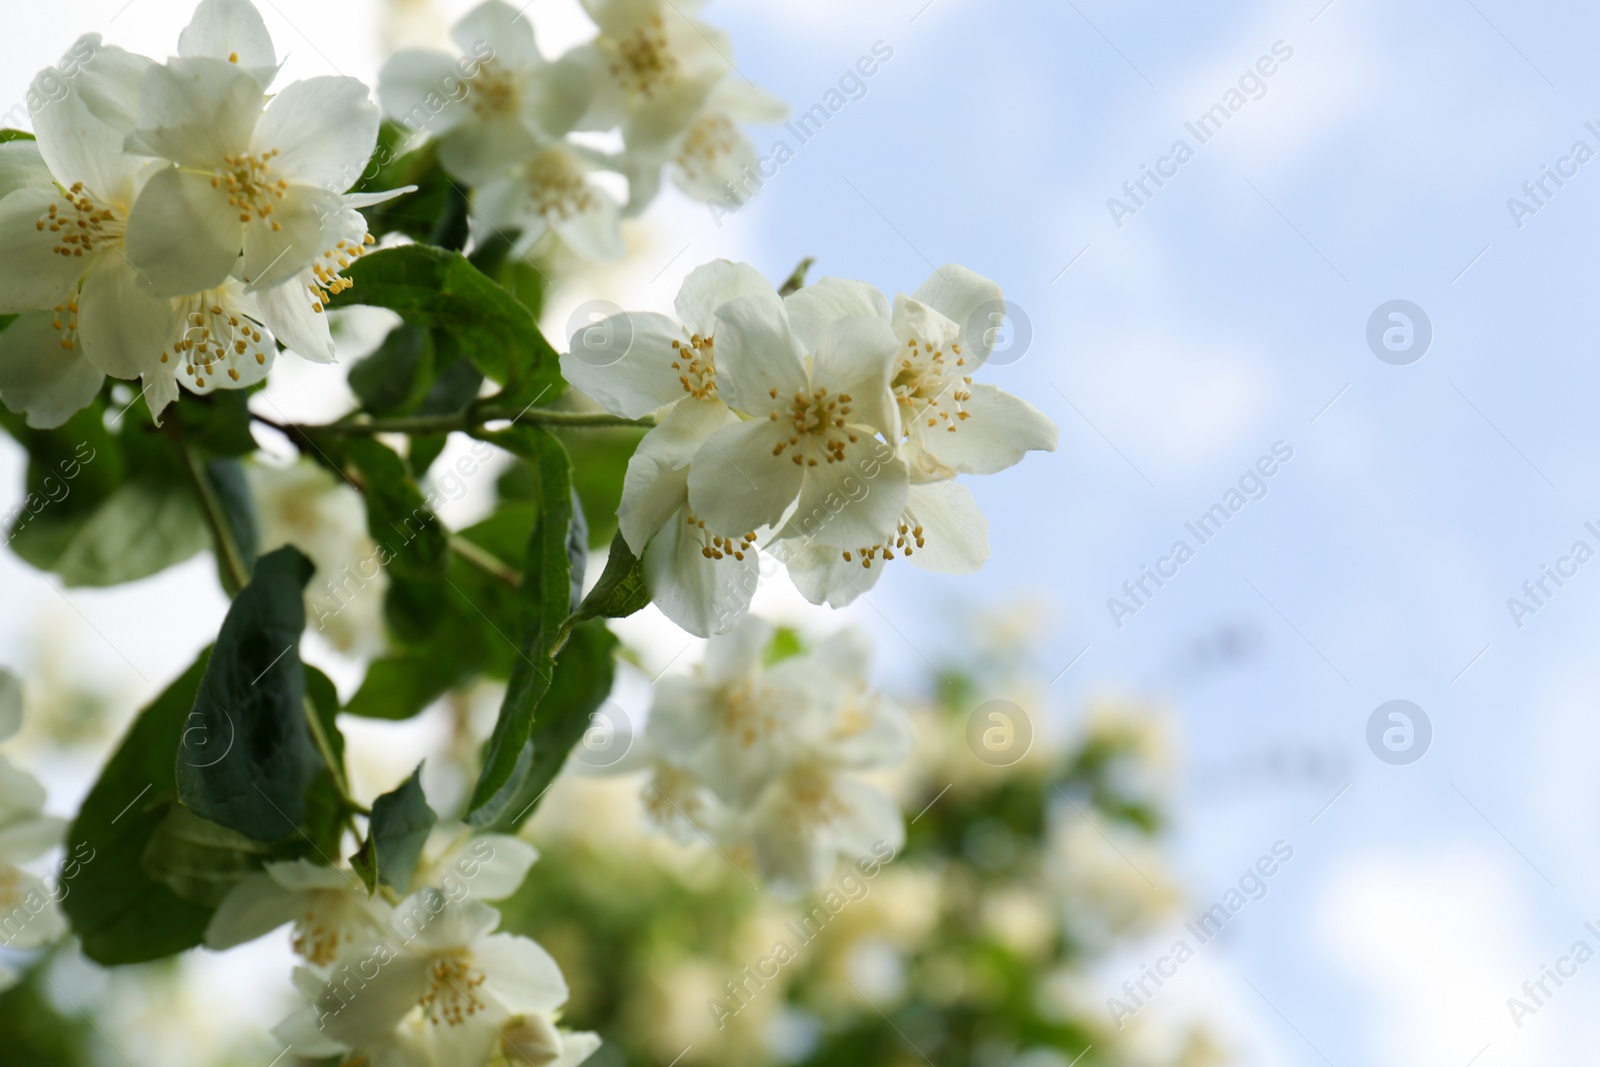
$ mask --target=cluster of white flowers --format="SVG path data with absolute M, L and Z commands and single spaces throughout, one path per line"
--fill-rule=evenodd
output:
M 902 848 L 905 830 L 897 805 L 887 793 L 858 775 L 899 765 L 911 751 L 912 734 L 905 713 L 867 688 L 869 651 L 859 634 L 844 630 L 809 651 L 764 665 L 774 628 L 756 617 L 746 617 L 735 629 L 708 642 L 705 660 L 692 675 L 658 681 L 641 751 L 653 770 L 642 797 L 650 818 L 683 841 L 709 840 L 726 853 L 753 862 L 773 891 L 797 896 L 824 882 L 841 858 L 852 862 Z
M 0 336 L 0 398 L 38 427 L 56 426 L 93 399 L 104 377 L 139 378 L 150 409 L 157 415 L 179 395 L 179 383 L 195 393 L 248 386 L 267 375 L 280 342 L 304 358 L 325 363 L 335 355 L 323 303 L 350 283 L 339 274 L 372 241 L 359 208 L 398 194 L 346 195 L 374 152 L 380 116 L 365 86 L 351 78 L 327 76 L 297 81 L 269 96 L 278 68 L 273 42 L 250 0 L 202 0 L 165 64 L 103 43 L 97 33 L 82 36 L 60 62 L 37 75 L 29 98 L 37 141 L 12 140 L 0 148 L 0 312 L 20 315 Z
M 1004 308 L 999 286 L 957 265 L 941 267 L 912 295 L 898 294 L 893 303 L 865 282 L 828 278 L 783 297 L 750 266 L 715 260 L 690 272 L 676 300 L 677 320 L 656 313 L 623 313 L 591 328 L 608 343 L 569 352 L 560 361 L 565 378 L 618 416 L 657 416 L 629 464 L 619 511 L 620 528 L 632 552 L 643 555 L 652 597 L 667 616 L 698 637 L 726 631 L 745 613 L 758 583 L 761 549 L 784 562 L 795 585 L 813 603 L 842 607 L 872 586 L 888 561 L 902 556 L 931 571 L 975 572 L 988 557 L 987 523 L 957 474 L 989 474 L 1012 466 L 1029 450 L 1054 450 L 1057 428 L 1031 404 L 972 378 L 994 347 L 990 310 Z
M 735 123 L 781 121 L 787 111 L 782 102 L 749 84 L 733 70 L 726 36 L 687 13 L 699 5 L 665 0 L 583 0 L 598 29 L 597 37 L 552 61 L 540 55 L 528 18 L 501 0 L 487 0 L 452 28 L 459 57 L 424 49 L 401 50 L 388 60 L 380 73 L 378 95 L 386 115 L 409 129 L 436 137 L 441 165 L 454 179 L 474 189 L 473 220 L 478 237 L 511 230 L 520 233 L 514 251 L 523 255 L 551 232 L 582 259 L 607 260 L 623 255 L 619 218 L 640 212 L 656 196 L 664 170 L 693 198 L 737 204 L 731 185 L 756 164 L 756 152 Z M 628 198 L 622 206 L 591 177 L 596 170 L 609 170 L 627 177 Z M 570 134 L 620 132 L 622 149 L 608 154 Z
M 556 962 L 530 938 L 495 932 L 500 916 L 488 903 L 515 893 L 537 856 L 531 845 L 511 835 L 476 835 L 460 827 L 435 828 L 412 880 L 414 891 L 397 903 L 369 894 L 354 871 L 299 861 L 273 863 L 238 884 L 216 909 L 205 935 L 208 947 L 229 948 L 291 923 L 293 951 L 305 962 L 295 971 L 294 984 L 307 1002 L 274 1030 L 280 1040 L 302 1058 L 344 1056 L 344 1063 L 392 1067 L 475 1067 L 502 1062 L 547 1067 L 576 1067 L 600 1046 L 596 1034 L 561 1030 L 556 1023 L 568 990 Z
M 59 846 L 66 826 L 62 819 L 42 814 L 46 793 L 41 783 L 0 756 L 0 948 L 12 950 L 35 950 L 61 937 L 67 928 L 58 906 L 63 893 L 21 866 Z M 20 729 L 22 717 L 22 691 L 16 677 L 0 668 L 0 742 L 9 739 Z M 0 991 L 15 984 L 20 975 L 0 960 Z M 76 866 L 70 856 L 64 870 Z

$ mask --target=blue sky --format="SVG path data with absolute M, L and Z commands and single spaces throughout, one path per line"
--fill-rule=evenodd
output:
M 599 277 L 594 295 L 664 306 L 690 266 L 721 255 L 749 259 L 774 278 L 815 254 L 817 270 L 910 292 L 937 265 L 957 261 L 998 280 L 1032 326 L 1028 351 L 984 376 L 1047 411 L 1061 427 L 1060 448 L 972 486 L 990 519 L 994 557 L 980 576 L 956 580 L 892 570 L 852 617 L 876 632 L 887 676 L 911 677 L 948 646 L 974 605 L 1043 599 L 1055 620 L 1039 656 L 1046 679 L 1061 674 L 1039 714 L 1068 716 L 1094 693 L 1136 693 L 1168 709 L 1180 724 L 1191 774 L 1175 787 L 1177 859 L 1198 907 L 1215 900 L 1278 839 L 1296 850 L 1268 893 L 1161 993 L 1163 1006 L 1213 1014 L 1244 1064 L 1500 1065 L 1572 1060 L 1591 1046 L 1600 964 L 1585 967 L 1518 1029 L 1504 1001 L 1562 955 L 1600 913 L 1594 754 L 1600 559 L 1584 566 L 1518 627 L 1505 603 L 1600 525 L 1595 222 L 1600 159 L 1588 162 L 1519 221 L 1506 204 L 1583 142 L 1600 153 L 1593 53 L 1600 12 L 1572 2 L 1519 7 L 1508 0 L 1348 1 L 1213 5 L 1075 0 L 1059 5 L 953 0 L 795 4 L 725 0 L 705 12 L 734 39 L 740 71 L 805 111 L 880 41 L 894 53 L 737 215 L 722 219 L 671 195 L 655 210 L 659 229 L 635 274 Z M 81 2 L 5 43 L 5 100 L 82 28 L 160 54 L 189 6 L 142 0 L 111 24 L 118 3 Z M 1135 616 L 1114 624 L 1105 604 L 1281 440 L 1294 456 Z M 377 2 L 334 8 L 283 0 L 267 13 L 299 74 L 325 73 L 327 53 L 371 76 Z M 175 673 L 215 624 L 202 610 L 151 633 L 131 606 L 146 589 L 72 598 L 155 678 Z M 1408 767 L 1383 764 L 1366 748 L 1366 722 L 1377 705 L 1401 697 L 1422 706 L 1434 727 L 1429 751 Z M 1409 366 L 1380 362 L 1365 341 L 1369 316 L 1396 298 L 1420 305 L 1433 327 L 1429 351 Z M 1120 226 L 1107 204 L 1182 137 L 1196 152 Z M 1203 146 L 1186 128 L 1277 47 L 1275 71 Z M 79 625 L 43 585 L 8 562 L 4 582 L 75 634 Z M 1166 932 L 1106 967 L 1107 992 L 1171 941 Z M 205 568 L 194 564 L 159 588 L 180 596 L 206 587 Z M 13 618 L 0 649 L 21 649 L 28 634 Z M 755 131 L 762 149 L 789 133 Z

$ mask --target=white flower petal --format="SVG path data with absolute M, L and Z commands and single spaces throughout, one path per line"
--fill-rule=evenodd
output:
M 0 947 L 16 950 L 29 950 L 39 948 L 62 937 L 67 931 L 67 924 L 58 907 L 55 893 L 40 877 L 25 871 L 0 869 L 0 880 L 8 883 L 0 915 L 3 919 L 0 929 Z
M 734 209 L 742 206 L 751 176 L 757 173 L 759 157 L 753 144 L 726 116 L 719 113 L 707 113 L 697 118 L 686 133 L 675 157 L 674 179 L 679 188 L 688 196 L 701 202 L 718 203 Z
M 451 30 L 451 38 L 463 53 L 474 56 L 485 55 L 485 46 L 492 49 L 496 61 L 513 70 L 526 70 L 541 64 L 543 60 L 537 48 L 530 16 L 499 0 L 485 0 L 459 20 Z
M 63 214 L 63 221 L 76 219 L 76 213 L 49 188 L 18 190 L 0 200 L 0 245 L 5 251 L 0 257 L 0 314 L 55 307 L 66 300 L 79 277 L 98 257 L 93 253 L 87 256 L 61 255 L 57 250 L 65 233 L 37 225 L 46 218 L 52 204 L 68 210 Z
M 255 218 L 243 227 L 241 278 L 251 290 L 265 289 L 288 282 L 311 265 L 316 258 L 340 239 L 340 213 L 343 208 L 340 194 L 308 185 L 290 185 L 268 218 Z
M 305 894 L 287 889 L 265 873 L 256 873 L 248 876 L 231 889 L 211 917 L 205 932 L 205 943 L 208 948 L 219 950 L 252 941 L 299 917 L 308 902 Z
M 11 862 L 23 862 L 34 859 L 61 844 L 67 828 L 66 820 L 57 817 L 37 815 L 0 826 L 0 856 Z
M 675 310 L 680 320 L 690 332 L 713 337 L 718 329 L 717 308 L 742 296 L 767 294 L 774 288 L 761 273 L 748 264 L 719 259 L 698 266 L 685 277 L 675 301 Z
M 835 320 L 825 327 L 815 351 L 812 379 L 814 384 L 826 386 L 832 394 L 850 396 L 852 411 L 849 418 L 852 423 L 868 426 L 890 437 L 896 428 L 893 397 L 889 390 L 893 360 L 900 346 L 885 317 L 854 316 Z
M 332 363 L 335 359 L 335 348 L 326 313 L 315 310 L 319 305 L 310 288 L 317 279 L 309 270 L 303 270 L 300 275 L 276 286 L 260 290 L 255 293 L 263 318 L 263 322 L 285 346 L 307 360 L 322 363 Z
M 725 552 L 723 559 L 705 558 L 703 532 L 689 526 L 685 512 L 679 510 L 669 517 L 644 554 L 645 580 L 655 605 L 672 621 L 694 636 L 705 637 L 728 630 L 745 614 L 759 582 L 759 558 L 754 548 L 746 552 L 742 561 Z
M 244 224 L 239 221 L 239 210 L 228 203 L 227 189 L 214 187 L 208 174 L 171 168 L 157 172 L 144 186 L 128 220 L 124 250 L 136 270 L 147 279 L 155 294 L 174 297 L 198 292 L 221 284 L 233 270 L 243 244 Z
M 568 989 L 557 964 L 547 951 L 531 939 L 507 934 L 494 934 L 473 942 L 471 950 L 474 964 L 486 977 L 484 989 L 514 1015 L 553 1012 L 567 1000 Z
M 692 352 L 686 332 L 671 319 L 661 314 L 645 312 L 615 315 L 581 328 L 570 343 L 574 351 L 560 355 L 561 372 L 566 380 L 614 414 L 637 419 L 687 396 L 680 379 L 686 370 L 672 366 L 677 362 L 687 363 L 688 355 L 680 359 L 680 352 Z
M 500 916 L 492 907 L 478 900 L 449 901 L 438 888 L 426 887 L 409 896 L 397 906 L 395 924 L 409 936 L 411 950 L 425 954 L 457 951 L 486 935 L 498 925 Z
M 816 352 L 828 327 L 838 320 L 863 316 L 888 322 L 890 315 L 890 303 L 881 291 L 866 282 L 830 277 L 826 277 L 813 284 L 805 286 L 783 299 L 791 329 L 807 352 Z
M 274 882 L 287 890 L 300 891 L 325 890 L 364 891 L 358 878 L 353 871 L 313 863 L 303 859 L 287 861 L 270 862 L 265 865 L 265 872 Z
M 811 603 L 836 608 L 845 607 L 874 585 L 886 569 L 881 560 L 874 566 L 864 566 L 864 559 L 853 551 L 850 560 L 846 561 L 840 548 L 806 538 L 775 541 L 772 552 L 786 564 L 789 577 L 800 593 Z
M 775 456 L 774 452 L 788 441 L 783 424 L 761 418 L 728 426 L 711 435 L 694 457 L 689 479 L 690 508 L 713 532 L 733 537 L 778 523 L 798 495 L 807 475 L 792 459 L 792 449 Z
M 377 974 L 359 984 L 340 974 L 326 984 L 313 1004 L 322 1033 L 327 1039 L 351 1048 L 361 1047 L 391 1038 L 396 1027 L 430 987 L 429 960 L 421 956 L 399 955 L 375 967 L 366 965 Z M 381 961 L 381 956 L 372 956 L 375 962 Z
M 924 530 L 924 545 L 909 556 L 916 565 L 934 572 L 956 574 L 974 573 L 980 569 L 990 554 L 987 522 L 967 488 L 953 480 L 910 486 L 905 519 L 914 526 L 919 524 Z
M 479 898 L 490 901 L 502 900 L 518 891 L 538 856 L 535 847 L 515 835 L 485 834 L 470 839 L 440 861 L 441 868 L 458 856 L 464 859 L 469 849 L 477 869 L 467 879 L 473 894 Z
M 252 73 L 264 91 L 269 87 L 278 67 L 273 42 L 260 14 L 250 0 L 201 0 L 178 40 L 178 55 L 183 56 L 204 56 L 234 62 Z
M 26 413 L 28 425 L 37 428 L 54 428 L 93 400 L 103 380 L 103 374 L 84 358 L 81 346 L 72 351 L 61 348 L 62 334 L 53 327 L 53 312 L 31 312 L 20 315 L 0 336 L 0 399 L 9 410 Z
M 439 159 L 445 170 L 458 180 L 470 186 L 482 185 L 508 166 L 529 157 L 538 147 L 538 140 L 518 115 L 493 115 L 486 120 L 462 122 L 440 138 L 439 145 Z
M 903 458 L 890 455 L 887 447 L 875 439 L 860 437 L 856 443 L 844 445 L 843 460 L 807 465 L 797 507 L 786 526 L 784 536 L 811 538 L 821 543 L 848 549 L 874 546 L 890 541 L 906 502 L 909 484 L 909 470 Z
M 841 852 L 851 859 L 872 856 L 877 846 L 886 845 L 897 852 L 903 847 L 905 836 L 904 818 L 892 799 L 881 790 L 860 780 L 839 776 L 833 782 L 834 797 L 843 802 L 845 812 L 828 825 L 830 836 Z
M 620 229 L 620 208 L 607 192 L 591 184 L 588 188 L 589 195 L 578 210 L 547 217 L 549 225 L 577 256 L 589 262 L 604 262 L 620 259 L 626 252 Z
M 809 387 L 801 350 L 787 322 L 782 299 L 772 290 L 744 295 L 717 307 L 716 342 L 719 391 L 730 406 L 753 416 L 765 416 L 772 411 L 786 411 L 795 393 Z
M 386 60 L 379 74 L 377 95 L 385 115 L 415 132 L 424 130 L 439 137 L 472 117 L 473 111 L 460 96 L 462 80 L 459 60 L 437 51 L 422 49 L 405 49 L 395 53 Z
M 595 1053 L 603 1043 L 596 1033 L 586 1032 L 563 1032 L 561 1055 L 555 1059 L 545 1067 L 577 1067 Z
M 282 1044 L 298 1051 L 302 1056 L 315 1058 L 332 1057 L 348 1051 L 348 1047 L 329 1038 L 319 1025 L 319 1014 L 315 1007 L 308 1005 L 297 1009 L 271 1030 L 271 1034 Z
M 743 123 L 770 124 L 782 122 L 789 113 L 789 107 L 783 99 L 752 84 L 743 78 L 735 76 L 725 78 L 716 84 L 708 96 L 706 103 L 707 108 L 723 112 L 736 121 Z
M 145 280 L 119 249 L 102 255 L 85 278 L 79 298 L 78 328 L 83 354 L 102 373 L 129 380 L 162 367 L 160 356 L 168 344 L 172 310 L 171 300 L 151 295 Z
M 167 64 L 148 67 L 140 81 L 138 127 L 129 137 L 129 149 L 171 160 L 208 173 L 224 164 L 224 157 L 247 152 L 265 99 L 260 87 L 251 74 L 224 60 L 203 57 L 173 58 Z
M 772 624 L 756 616 L 748 616 L 727 632 L 710 641 L 707 646 L 701 668 L 701 672 L 706 681 L 715 685 L 722 685 L 751 675 L 760 668 L 765 650 L 772 640 L 775 630 Z
M 11 193 L 23 189 L 29 189 L 53 193 L 53 178 L 41 155 L 37 142 L 32 140 L 17 140 L 0 144 L 0 200 Z M 5 241 L 5 247 L 11 247 L 11 241 Z
M 330 193 L 341 193 L 358 182 L 374 151 L 381 113 L 371 101 L 368 88 L 356 79 L 340 76 L 321 76 L 294 82 L 273 98 L 255 129 L 250 150 L 257 155 L 277 151 L 269 172 L 295 183 L 317 186 Z
M 96 197 L 125 209 L 136 191 L 134 177 L 149 160 L 124 153 L 124 142 L 135 125 L 139 88 L 153 61 L 115 47 L 101 45 L 98 33 L 81 36 L 56 67 L 48 69 L 35 77 L 31 97 L 42 102 L 32 114 L 40 152 L 61 185 L 69 188 L 80 180 Z
M 700 446 L 718 429 L 738 420 L 720 401 L 685 399 L 672 407 L 662 421 L 641 440 L 629 462 L 618 512 L 619 526 L 627 543 L 636 556 L 641 555 L 649 541 L 687 500 L 688 468 Z
M 956 264 L 949 264 L 939 268 L 912 294 L 915 299 L 934 308 L 963 329 L 960 341 L 964 352 L 971 352 L 979 361 L 986 359 L 992 347 L 991 322 L 972 323 L 973 317 L 984 305 L 1000 301 L 1003 295 L 998 284 Z M 967 335 L 970 326 L 974 335 Z
M 1057 443 L 1057 428 L 1045 415 L 1026 402 L 991 385 L 981 383 L 964 387 L 971 396 L 957 405 L 970 417 L 955 423 L 955 432 L 934 428 L 924 437 L 924 447 L 955 470 L 973 474 L 990 474 L 1014 465 L 1030 450 L 1054 451 Z M 941 405 L 953 402 L 941 399 Z

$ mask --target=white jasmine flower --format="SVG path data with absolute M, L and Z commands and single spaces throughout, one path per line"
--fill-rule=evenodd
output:
M 458 824 L 449 826 L 435 825 L 411 879 L 415 887 L 433 886 L 444 890 L 447 895 L 461 891 L 476 899 L 495 901 L 510 897 L 520 888 L 538 855 L 535 847 L 513 834 L 473 834 L 469 828 Z
M 877 543 L 892 530 L 905 506 L 909 477 L 907 465 L 885 442 L 899 435 L 888 386 L 890 363 L 897 345 L 886 321 L 872 314 L 824 315 L 866 298 L 848 283 L 805 288 L 783 301 L 771 293 L 741 297 L 718 308 L 718 384 L 723 400 L 748 419 L 714 432 L 696 454 L 689 478 L 690 507 L 713 531 L 724 535 L 778 524 L 797 503 L 794 522 L 817 540 L 842 546 Z
M 373 152 L 380 117 L 363 84 L 351 78 L 324 76 L 291 83 L 267 104 L 258 81 L 236 63 L 204 56 L 178 57 L 145 71 L 139 91 L 138 128 L 128 137 L 128 148 L 176 163 L 153 174 L 140 193 L 127 224 L 127 253 L 162 295 L 177 296 L 218 287 L 236 269 L 250 288 L 270 288 L 293 278 L 336 242 L 342 191 L 352 185 Z
M 0 394 L 11 409 L 26 411 L 32 426 L 57 426 L 93 398 L 104 375 L 137 378 L 164 341 L 171 315 L 170 303 L 154 294 L 150 278 L 132 266 L 123 247 L 129 213 L 149 168 L 149 161 L 125 154 L 122 143 L 133 126 L 137 87 L 152 61 L 100 43 L 98 34 L 81 37 L 61 62 L 70 77 L 48 71 L 35 78 L 33 96 L 46 102 L 33 113 L 38 142 L 7 144 L 3 177 L 7 190 L 0 207 L 0 312 L 21 315 L 0 337 Z
M 599 165 L 588 153 L 559 141 L 543 148 L 479 186 L 473 198 L 474 223 L 481 231 L 521 231 L 513 247 L 513 255 L 526 255 L 552 230 L 576 255 L 585 260 L 595 262 L 619 259 L 625 252 L 620 229 L 620 208 L 610 194 L 588 178 Z
M 700 4 L 649 0 L 584 0 L 584 6 L 601 31 L 593 42 L 574 51 L 573 58 L 586 64 L 595 73 L 594 99 L 582 125 L 587 129 L 609 129 L 620 126 L 626 144 L 663 145 L 685 130 L 699 112 L 713 86 L 731 71 L 731 49 L 726 35 L 690 15 Z
M 993 324 L 982 309 L 1003 307 L 1000 286 L 962 267 L 949 264 L 936 270 L 912 297 L 898 296 L 891 319 L 899 345 L 892 376 L 892 387 L 901 418 L 912 465 L 920 479 L 950 477 L 956 473 L 989 474 L 1008 468 L 1030 450 L 1055 450 L 1058 431 L 1052 422 L 1032 405 L 989 384 L 973 384 L 971 376 L 990 355 L 993 345 Z
M 769 784 L 726 841 L 729 846 L 751 850 L 762 875 L 779 894 L 800 895 L 825 881 L 841 857 L 851 860 L 873 856 L 883 845 L 897 852 L 904 844 L 904 819 L 890 795 L 857 776 L 861 772 L 888 768 L 903 762 L 911 748 L 911 732 L 904 713 L 869 690 L 865 676 L 869 650 L 860 636 L 845 630 L 822 644 L 812 653 L 792 661 L 803 667 L 813 693 L 811 708 L 793 730 L 796 736 L 787 768 Z
M 688 773 L 728 804 L 747 807 L 791 759 L 798 732 L 816 692 L 806 677 L 809 666 L 800 658 L 790 658 L 768 671 L 762 659 L 774 633 L 771 624 L 748 615 L 728 632 L 710 639 L 705 658 L 692 675 L 664 678 L 657 682 L 645 736 L 653 751 Z
M 456 24 L 450 35 L 463 54 L 459 59 L 433 50 L 409 49 L 395 53 L 385 63 L 379 75 L 378 97 L 387 116 L 415 131 L 427 130 L 439 139 L 439 162 L 457 179 L 474 186 L 483 183 L 507 166 L 522 160 L 573 128 L 588 106 L 589 78 L 582 66 L 570 61 L 547 62 L 537 50 L 530 18 L 500 0 L 486 0 Z
M 785 563 L 794 586 L 811 602 L 837 608 L 846 606 L 876 583 L 888 562 L 901 555 L 922 569 L 939 573 L 961 574 L 977 572 L 989 556 L 987 523 L 968 489 L 952 480 L 910 485 L 906 507 L 893 534 L 872 545 L 843 549 L 803 537 L 780 540 L 771 545 L 774 555 Z
M 696 116 L 674 135 L 659 143 L 635 137 L 626 147 L 621 166 L 629 181 L 629 198 L 625 213 L 636 214 L 656 198 L 664 166 L 683 193 L 697 200 L 738 207 L 749 192 L 748 185 L 760 162 L 754 146 L 739 128 L 738 123 L 776 123 L 784 120 L 789 110 L 783 101 L 736 76 L 723 77 L 710 91 Z
M 351 870 L 316 865 L 304 860 L 268 863 L 264 871 L 249 875 L 232 889 L 215 911 L 206 930 L 205 945 L 219 950 L 254 940 L 286 923 L 293 923 L 293 951 L 315 966 L 326 967 L 347 951 L 372 943 L 385 935 L 391 907 L 380 898 L 370 898 L 358 876 Z
M 701 637 L 725 630 L 745 612 L 760 579 L 754 530 L 732 539 L 709 531 L 688 506 L 688 477 L 693 457 L 714 431 L 738 420 L 718 393 L 715 344 L 717 307 L 743 295 L 773 292 L 769 282 L 751 266 L 719 260 L 699 266 L 686 277 L 674 304 L 678 319 L 655 313 L 623 313 L 584 329 L 576 350 L 560 357 L 565 378 L 615 414 L 631 418 L 662 411 L 658 424 L 641 441 L 629 463 L 618 513 L 620 529 L 631 550 L 644 558 L 647 582 L 654 601 L 672 621 Z
M 528 938 L 493 932 L 500 919 L 496 910 L 474 899 L 454 901 L 430 887 L 410 896 L 397 907 L 390 941 L 376 943 L 354 986 L 339 967 L 313 992 L 311 1011 L 298 1013 L 277 1030 L 281 1039 L 298 1045 L 301 1038 L 312 1036 L 375 1062 L 481 1066 L 497 1050 L 508 1025 L 520 1032 L 531 1018 L 553 1025 L 553 1016 L 567 998 L 567 987 L 555 962 L 544 949 Z
M 263 91 L 268 90 L 279 69 L 273 42 L 258 9 L 248 0 L 201 0 L 178 40 L 178 55 L 182 57 L 208 57 L 236 64 L 252 76 Z
M 200 395 L 219 389 L 245 388 L 267 377 L 278 350 L 258 300 L 238 279 L 227 277 L 215 288 L 168 302 L 170 308 L 167 335 L 153 359 L 145 358 L 143 373 L 145 399 L 158 420 L 162 409 L 178 396 L 178 383 Z
M 19 866 L 36 859 L 60 843 L 65 827 L 64 820 L 43 814 L 46 791 L 35 778 L 0 757 L 0 947 L 17 950 L 35 949 L 66 934 L 67 925 L 57 906 L 61 896 L 41 878 Z M 0 990 L 13 985 L 19 976 L 0 963 Z

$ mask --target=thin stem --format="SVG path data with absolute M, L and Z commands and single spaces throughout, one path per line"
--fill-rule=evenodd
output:
M 351 797 L 340 763 L 318 713 L 309 697 L 304 697 L 303 702 L 304 711 L 312 739 L 329 771 L 339 798 L 351 812 L 370 816 L 370 811 Z
M 195 449 L 183 445 L 182 451 L 187 471 L 215 546 L 223 584 L 230 598 L 237 595 L 249 582 L 249 574 L 234 536 L 225 510 L 205 469 L 203 460 Z
M 470 431 L 496 421 L 523 422 L 565 428 L 654 427 L 654 419 L 628 419 L 605 412 L 571 411 L 531 408 L 520 410 L 486 406 L 449 414 L 364 418 L 322 425 L 282 424 L 253 413 L 251 417 L 294 438 L 313 433 L 344 435 L 372 435 L 382 433 L 421 435 Z
M 448 547 L 465 561 L 492 577 L 497 579 L 514 588 L 521 587 L 523 575 L 513 567 L 475 543 L 457 534 L 451 534 L 448 539 Z

